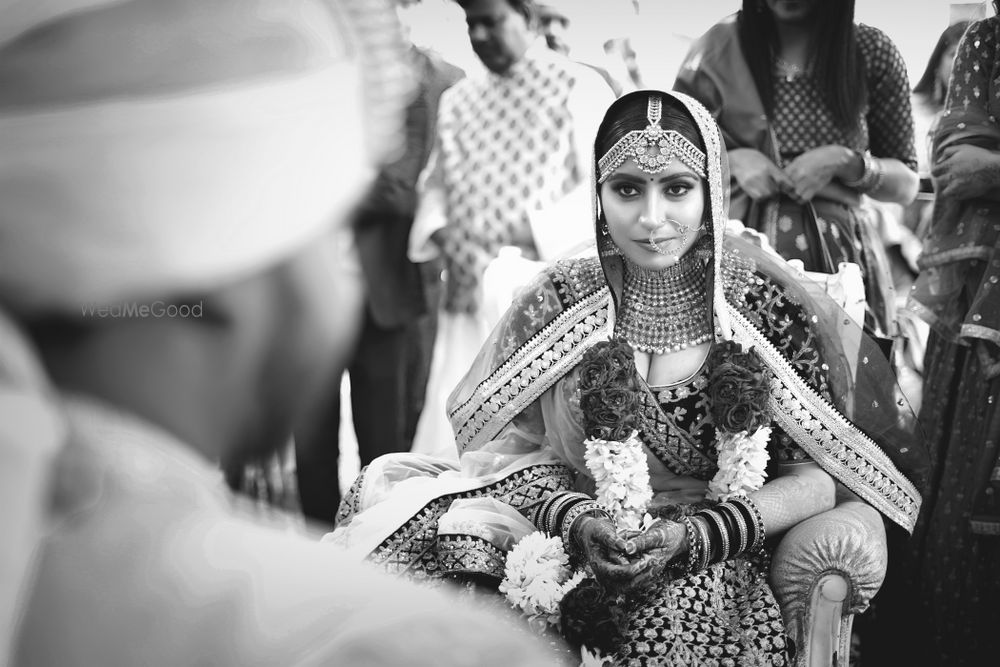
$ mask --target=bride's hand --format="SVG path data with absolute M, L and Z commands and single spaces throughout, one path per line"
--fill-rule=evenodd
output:
M 687 552 L 687 531 L 684 523 L 660 519 L 651 525 L 647 530 L 626 542 L 625 551 L 638 567 L 629 587 L 637 588 L 644 586 L 659 578 L 670 563 Z
M 625 554 L 626 541 L 619 536 L 613 523 L 605 518 L 586 515 L 577 519 L 571 527 L 570 539 L 582 553 L 589 564 L 596 578 L 610 588 L 621 589 L 629 587 L 632 580 L 638 572 L 637 563 L 630 560 Z

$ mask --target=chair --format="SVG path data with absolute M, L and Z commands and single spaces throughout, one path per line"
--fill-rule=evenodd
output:
M 769 580 L 782 611 L 787 633 L 796 646 L 794 667 L 845 667 L 849 666 L 851 631 L 854 615 L 865 611 L 883 583 L 888 559 L 885 525 L 876 509 L 842 488 L 835 507 L 796 525 L 781 539 L 773 555 Z

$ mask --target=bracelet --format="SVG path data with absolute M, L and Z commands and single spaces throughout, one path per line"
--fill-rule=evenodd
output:
M 743 513 L 748 526 L 751 530 L 752 539 L 748 536 L 749 545 L 746 552 L 753 553 L 760 551 L 763 546 L 766 536 L 764 524 L 762 517 L 756 505 L 750 498 L 743 496 L 733 496 L 728 502 Z
M 703 547 L 698 565 L 699 571 L 707 569 L 713 554 L 713 550 L 709 534 L 709 526 L 707 520 L 702 518 L 696 522 L 701 535 Z
M 862 155 L 863 163 L 863 171 L 861 177 L 856 180 L 850 181 L 842 181 L 845 186 L 852 188 L 864 194 L 870 193 L 878 189 L 881 185 L 884 174 L 884 168 L 880 160 L 870 155 L 870 153 L 866 153 Z
M 716 510 L 705 510 L 699 513 L 699 514 L 705 517 L 709 520 L 711 526 L 716 529 L 719 540 L 720 549 L 716 556 L 714 562 L 721 562 L 730 559 L 730 544 L 729 535 L 724 520 Z
M 571 508 L 580 503 L 591 501 L 591 498 L 586 494 L 574 492 L 565 492 L 550 508 L 549 515 L 547 520 L 550 534 L 555 535 L 560 533 L 564 518 L 566 514 Z
M 700 556 L 703 546 L 700 540 L 700 534 L 693 524 L 691 517 L 683 516 L 681 522 L 685 525 L 687 532 L 688 553 L 687 566 L 687 571 L 692 572 L 696 571 Z
M 746 519 L 741 512 L 732 505 L 728 503 L 721 503 L 715 507 L 727 520 L 727 528 L 730 532 L 730 538 L 734 540 L 732 558 L 745 552 L 748 546 L 748 527 Z M 738 542 L 734 539 L 738 537 Z
M 540 505 L 533 522 L 538 529 L 551 536 L 559 534 L 560 524 L 558 520 L 560 514 L 566 510 L 572 505 L 578 502 L 591 499 L 586 494 L 566 491 L 556 491 L 549 495 Z
M 608 511 L 595 501 L 590 499 L 580 502 L 572 506 L 565 514 L 562 519 L 561 528 L 560 533 L 564 544 L 569 545 L 570 539 L 571 529 L 576 520 L 583 515 L 595 513 L 601 515 L 614 523 L 613 517 Z

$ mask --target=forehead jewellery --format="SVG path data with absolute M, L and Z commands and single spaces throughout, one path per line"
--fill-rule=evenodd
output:
M 663 171 L 676 157 L 701 178 L 707 178 L 707 161 L 705 153 L 677 131 L 662 129 L 659 124 L 662 116 L 662 97 L 658 95 L 650 95 L 648 99 L 647 112 L 648 127 L 643 130 L 634 130 L 627 133 L 598 161 L 598 183 L 602 183 L 629 158 L 634 159 L 639 168 L 646 173 L 653 174 Z

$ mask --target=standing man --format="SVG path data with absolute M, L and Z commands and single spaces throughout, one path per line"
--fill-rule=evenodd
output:
M 409 451 L 424 400 L 433 341 L 437 302 L 428 303 L 428 294 L 439 294 L 436 284 L 427 285 L 426 274 L 441 274 L 438 260 L 424 267 L 407 259 L 407 244 L 416 208 L 416 183 L 431 151 L 439 101 L 443 92 L 463 76 L 462 70 L 411 44 L 409 56 L 417 89 L 405 112 L 405 143 L 403 156 L 383 168 L 355 216 L 356 241 L 364 280 L 365 300 L 362 329 L 347 369 L 350 378 L 352 415 L 361 467 L 381 454 Z M 340 500 L 338 466 L 341 417 L 341 372 L 334 372 L 313 414 L 302 420 L 295 437 L 296 473 L 303 514 L 332 527 Z
M 417 430 L 413 451 L 455 458 L 453 435 L 445 414 L 445 400 L 467 370 L 489 332 L 489 322 L 483 315 L 482 277 L 488 265 L 505 246 L 516 247 L 524 258 L 549 260 L 568 252 L 592 236 L 589 195 L 584 182 L 601 113 L 613 99 L 613 93 L 598 74 L 547 48 L 545 40 L 537 34 L 536 8 L 532 0 L 455 0 L 465 12 L 471 46 L 488 71 L 457 83 L 442 96 L 436 143 L 422 178 L 421 199 L 410 240 L 410 258 L 418 262 L 443 257 L 446 271 L 443 301 L 425 408 Z
M 11 637 L 15 665 L 171 666 L 551 664 L 534 645 L 500 630 L 497 621 L 446 597 L 377 575 L 325 544 L 254 523 L 238 512 L 220 477 L 218 461 L 234 463 L 265 455 L 284 444 L 296 415 L 346 346 L 356 317 L 345 221 L 397 131 L 407 73 L 401 65 L 401 44 L 374 0 L 50 0 L 44 3 L 0 3 L 0 404 L 4 421 L 29 425 L 47 416 L 25 399 L 11 402 L 11 390 L 31 392 L 65 420 L 65 427 L 19 433 L 7 426 L 0 431 L 0 460 L 31 473 L 38 467 L 16 449 L 60 446 L 44 496 L 26 488 L 21 502 L 2 508 L 3 544 L 36 554 L 31 567 L 2 568 L 4 591 L 18 589 L 15 632 L 0 626 L 0 637 Z M 39 494 L 44 500 L 43 538 L 28 535 Z M 44 371 L 22 360 L 36 352 Z

